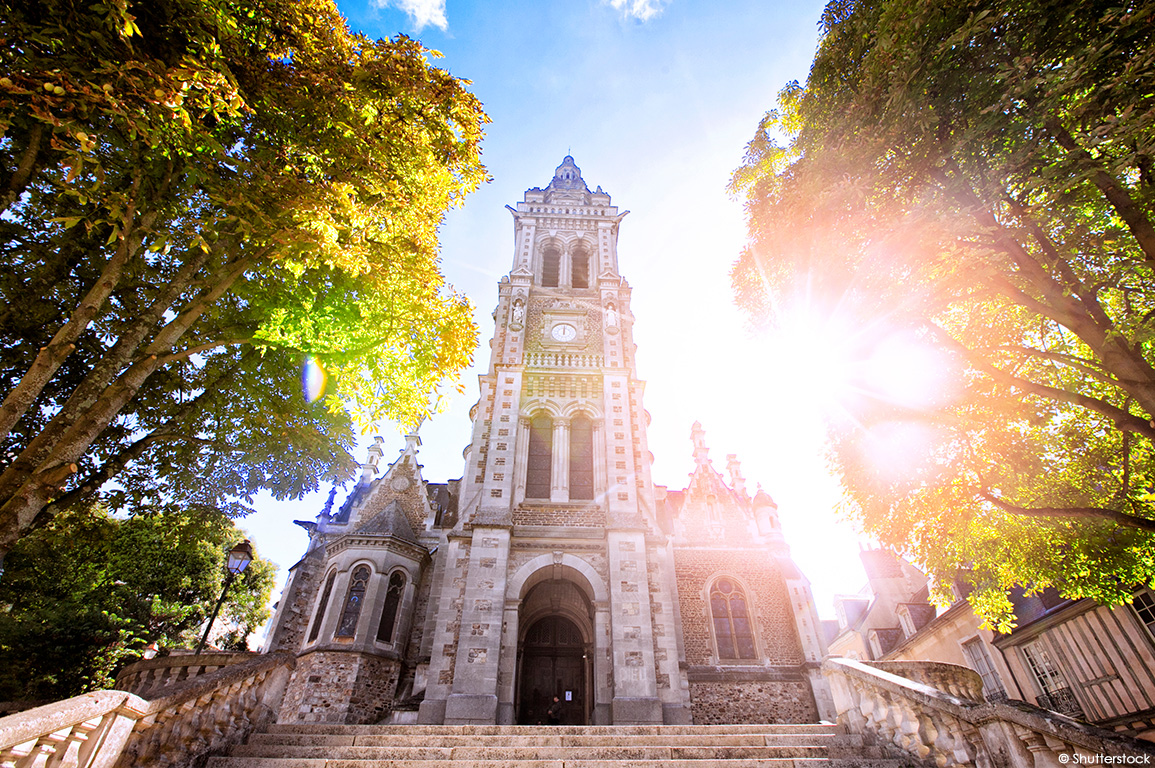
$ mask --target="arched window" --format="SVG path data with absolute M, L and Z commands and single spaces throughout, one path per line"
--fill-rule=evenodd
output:
M 589 274 L 589 254 L 583 247 L 579 246 L 574 250 L 572 257 L 572 288 L 588 288 L 590 283 Z
M 308 635 L 307 641 L 312 642 L 317 639 L 330 597 L 336 574 L 335 570 L 329 576 L 324 587 L 321 598 Z
M 746 597 L 737 583 L 730 579 L 724 577 L 717 580 L 710 592 L 711 612 L 719 659 L 755 659 L 756 655 L 751 621 Z
M 593 443 L 593 425 L 589 418 L 583 415 L 579 415 L 572 419 L 570 426 L 569 481 L 569 500 L 589 500 L 594 498 Z
M 335 633 L 335 637 L 354 637 L 367 585 L 371 572 L 368 566 L 360 565 L 353 572 L 345 604 L 338 627 Z
M 551 245 L 545 248 L 543 252 L 542 271 L 542 286 L 547 287 L 558 287 L 559 283 L 561 250 L 555 246 Z
M 530 429 L 526 475 L 526 497 L 533 499 L 549 499 L 551 494 L 551 476 L 553 421 L 548 415 L 540 414 L 530 422 Z
M 380 622 L 376 638 L 379 642 L 388 643 L 393 641 L 393 637 L 398 617 L 405 584 L 405 576 L 399 571 L 393 573 L 390 578 Z

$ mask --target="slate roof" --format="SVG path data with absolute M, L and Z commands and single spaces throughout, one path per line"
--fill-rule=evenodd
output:
M 393 500 L 379 513 L 355 529 L 354 533 L 372 535 L 391 536 L 413 544 L 418 543 L 411 526 L 403 510 L 397 500 Z

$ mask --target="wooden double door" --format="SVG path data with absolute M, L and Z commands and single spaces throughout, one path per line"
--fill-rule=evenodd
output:
M 519 724 L 549 724 L 548 710 L 555 695 L 560 699 L 560 724 L 583 725 L 589 722 L 587 693 L 589 678 L 589 660 L 580 630 L 575 623 L 562 616 L 552 615 L 539 619 L 528 629 L 520 650 L 520 677 L 517 720 Z

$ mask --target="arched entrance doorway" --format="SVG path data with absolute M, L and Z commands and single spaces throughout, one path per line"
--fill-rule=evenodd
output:
M 521 724 L 548 723 L 547 711 L 555 695 L 560 699 L 560 724 L 589 724 L 591 704 L 593 616 L 589 602 L 583 592 L 570 582 L 563 580 L 552 580 L 540 583 L 531 589 L 523 603 L 519 625 L 525 629 L 521 633 L 518 654 L 517 722 Z

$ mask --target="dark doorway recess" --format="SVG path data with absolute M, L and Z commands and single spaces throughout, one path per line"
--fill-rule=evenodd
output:
M 562 699 L 561 724 L 583 725 L 588 723 L 587 708 L 587 656 L 581 631 L 573 621 L 557 614 L 538 619 L 527 631 L 522 645 L 518 724 L 546 724 L 549 705 L 555 695 Z

